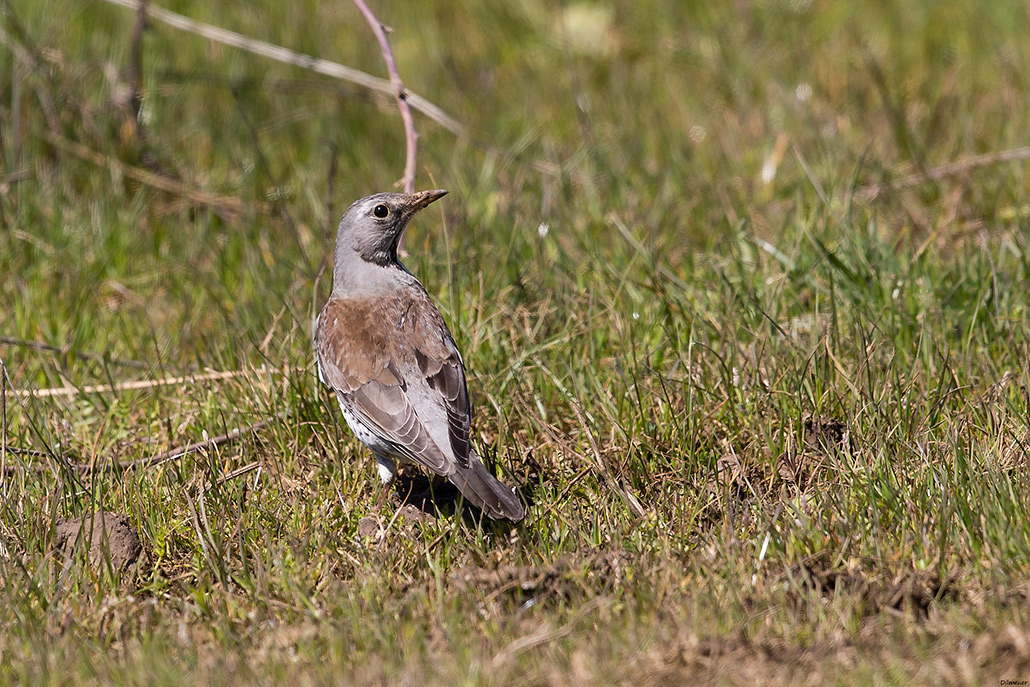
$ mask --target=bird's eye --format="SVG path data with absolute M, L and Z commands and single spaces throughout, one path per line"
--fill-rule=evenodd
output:
M 373 209 L 373 215 L 377 218 L 386 218 L 389 214 L 389 208 L 384 204 L 377 204 Z

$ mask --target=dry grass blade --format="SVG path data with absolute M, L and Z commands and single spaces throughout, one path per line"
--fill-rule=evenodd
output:
M 602 456 L 600 450 L 584 416 L 579 402 L 569 391 L 551 370 L 541 363 L 540 368 L 549 376 L 558 388 L 562 389 L 581 427 L 586 435 L 598 469 L 606 481 L 619 492 L 620 496 L 625 504 L 636 517 L 644 517 L 646 512 L 632 491 L 619 479 L 612 474 Z
M 630 246 L 645 259 L 655 264 L 658 271 L 663 276 L 678 287 L 686 291 L 690 291 L 690 286 L 677 276 L 665 265 L 658 262 L 651 251 L 644 247 L 642 243 L 635 237 L 618 215 L 614 212 L 609 212 L 606 217 L 606 220 L 617 228 L 620 233 Z
M 0 360 L 0 475 L 6 474 L 7 460 L 7 397 L 6 393 L 7 389 L 7 373 L 6 366 L 2 360 Z M 6 498 L 6 482 L 4 482 L 3 496 Z
M 601 607 L 611 605 L 611 601 L 604 597 L 597 597 L 583 605 L 570 621 L 557 628 L 553 628 L 548 624 L 544 624 L 534 631 L 515 640 L 506 646 L 492 658 L 490 664 L 492 668 L 497 669 L 501 668 L 523 653 L 571 634 L 580 620 L 588 614 Z
M 262 464 L 258 461 L 254 461 L 220 477 L 214 482 L 213 486 L 219 486 L 227 482 L 242 476 L 259 468 Z
M 146 458 L 98 464 L 73 464 L 67 467 L 72 470 L 84 472 L 113 471 L 137 467 L 148 467 L 180 459 L 198 451 L 211 448 L 236 441 L 245 436 L 265 428 L 276 418 L 262 420 L 241 428 L 234 429 L 224 434 L 187 445 L 171 449 Z M 38 464 L 30 466 L 4 466 L 3 474 L 13 474 L 20 471 L 43 472 L 50 470 L 51 466 Z M 231 473 L 224 479 L 229 479 L 238 475 Z M 254 468 L 247 466 L 247 471 Z
M 126 391 L 153 388 L 163 386 L 217 380 L 229 379 L 249 374 L 245 369 L 235 371 L 219 371 L 198 375 L 181 376 L 165 378 L 156 380 L 143 380 L 110 384 L 85 386 L 80 388 L 71 386 L 65 387 L 59 387 L 37 390 L 28 390 L 16 391 L 17 396 L 38 398 L 75 396 L 81 393 L 88 394 Z
M 45 61 L 39 51 L 29 42 L 24 29 L 14 14 L 13 7 L 5 0 L 2 4 L 5 22 L 14 35 L 0 26 L 0 43 L 9 49 L 17 60 L 28 66 L 34 71 L 40 74 L 46 75 Z M 42 86 L 38 86 L 36 92 L 43 110 L 50 131 L 57 131 L 60 127 L 58 109 L 50 92 Z

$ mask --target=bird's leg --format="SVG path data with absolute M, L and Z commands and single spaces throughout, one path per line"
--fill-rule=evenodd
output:
M 396 474 L 396 467 L 393 461 L 386 457 L 379 454 L 374 454 L 376 459 L 378 472 L 380 477 L 382 486 L 379 499 L 377 505 L 377 510 L 382 510 L 388 497 L 390 486 Z

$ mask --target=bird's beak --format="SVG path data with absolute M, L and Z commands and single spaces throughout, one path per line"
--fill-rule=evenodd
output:
M 435 190 L 427 190 L 418 192 L 410 195 L 407 209 L 409 214 L 413 214 L 439 199 L 449 192 L 446 190 L 439 189 Z

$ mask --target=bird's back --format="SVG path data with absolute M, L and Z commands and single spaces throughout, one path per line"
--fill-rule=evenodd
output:
M 346 401 L 359 403 L 373 421 L 384 413 L 400 417 L 410 408 L 432 442 L 415 460 L 442 474 L 450 474 L 450 463 L 467 468 L 469 461 L 469 433 L 471 414 L 462 361 L 444 321 L 424 290 L 419 289 L 381 297 L 332 297 L 323 309 L 316 327 L 315 338 L 320 377 Z M 389 418 L 381 418 L 389 440 Z

